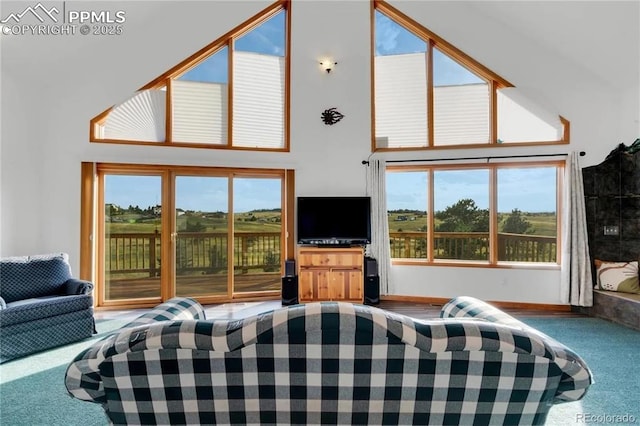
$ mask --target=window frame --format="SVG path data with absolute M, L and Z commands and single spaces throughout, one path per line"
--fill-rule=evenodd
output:
M 145 307 L 154 306 L 173 297 L 176 291 L 174 263 L 175 259 L 175 241 L 172 234 L 176 228 L 175 218 L 173 214 L 176 191 L 175 176 L 227 177 L 230 183 L 234 178 L 281 178 L 281 228 L 280 235 L 281 249 L 280 268 L 284 271 L 284 262 L 294 257 L 295 251 L 293 208 L 295 199 L 294 186 L 295 172 L 290 169 L 269 169 L 159 165 L 108 163 L 82 163 L 81 177 L 83 182 L 81 197 L 81 240 L 80 269 L 82 278 L 96 283 L 95 302 L 97 307 Z M 104 180 L 106 175 L 161 176 L 161 191 L 163 212 L 161 216 L 161 234 L 165 235 L 161 250 L 161 258 L 172 259 L 172 262 L 163 262 L 160 268 L 161 274 L 160 295 L 156 297 L 127 299 L 106 299 L 105 262 L 105 247 L 104 243 L 105 231 L 105 189 Z M 232 263 L 229 267 L 227 295 L 192 296 L 203 303 L 215 303 L 240 299 L 272 298 L 278 295 L 278 291 L 238 292 L 233 288 L 234 273 Z M 234 235 L 233 219 L 230 213 L 230 222 L 227 232 L 229 241 L 233 241 Z M 233 193 L 229 192 L 228 196 L 230 208 L 233 202 Z M 228 246 L 231 259 L 233 254 L 233 245 Z
M 165 146 L 194 148 L 276 152 L 290 152 L 290 92 L 291 8 L 291 0 L 279 0 L 268 7 L 229 31 L 140 88 L 136 93 L 144 90 L 166 88 L 165 129 L 165 140 L 161 142 L 155 142 L 120 139 L 109 139 L 100 137 L 101 127 L 115 106 L 110 107 L 90 120 L 89 141 L 93 143 L 102 143 L 167 147 Z M 285 51 L 283 123 L 284 147 L 276 148 L 241 147 L 233 146 L 232 134 L 233 106 L 233 48 L 235 40 L 246 34 L 282 11 L 285 13 Z M 172 107 L 171 84 L 173 80 L 185 73 L 224 47 L 229 49 L 228 71 L 227 138 L 227 144 L 214 144 L 183 142 L 173 142 L 172 137 Z
M 482 163 L 476 162 L 461 164 L 444 163 L 415 165 L 387 165 L 385 173 L 402 172 L 427 172 L 427 231 L 426 258 L 421 259 L 407 258 L 391 258 L 392 265 L 429 266 L 493 268 L 514 269 L 539 269 L 556 270 L 560 269 L 562 258 L 562 224 L 564 173 L 566 165 L 565 160 L 551 160 L 547 161 L 509 161 L 489 163 Z M 497 171 L 501 169 L 516 168 L 534 168 L 537 167 L 556 167 L 556 262 L 524 262 L 502 261 L 498 260 L 498 213 L 497 209 L 498 191 Z M 433 254 L 435 225 L 434 171 L 443 171 L 469 170 L 489 170 L 488 194 L 489 198 L 489 257 L 487 261 L 443 259 L 435 259 Z
M 371 145 L 371 152 L 415 151 L 453 149 L 538 146 L 570 144 L 570 122 L 560 115 L 559 119 L 563 127 L 563 133 L 560 140 L 519 142 L 499 141 L 498 136 L 498 102 L 497 98 L 498 90 L 515 86 L 511 83 L 442 38 L 383 0 L 371 0 L 371 7 Z M 375 91 L 376 25 L 376 11 L 381 13 L 417 37 L 423 40 L 427 45 L 427 137 L 426 146 L 416 147 L 378 147 L 376 143 L 375 100 Z M 434 114 L 433 51 L 434 47 L 453 60 L 487 82 L 489 87 L 489 143 L 484 143 L 445 145 L 434 145 Z

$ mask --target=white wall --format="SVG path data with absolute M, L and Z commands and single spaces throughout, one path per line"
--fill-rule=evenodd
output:
M 40 134 L 39 127 L 34 125 L 34 121 L 40 116 L 40 96 L 42 89 L 19 78 L 3 69 L 1 84 L 1 100 L 2 122 L 0 138 L 2 154 L 0 158 L 0 255 L 4 256 L 27 253 L 43 253 L 40 243 L 41 229 L 43 224 L 42 185 L 42 174 L 40 169 L 42 164 L 41 148 L 36 145 Z
M 360 1 L 330 2 L 306 0 L 293 3 L 293 12 L 291 62 L 291 155 L 296 171 L 296 190 L 299 195 L 365 195 L 365 170 L 361 163 L 370 153 L 371 130 L 370 83 L 369 3 Z M 324 125 L 320 118 L 322 111 L 334 107 L 346 117 L 335 125 Z M 321 70 L 317 61 L 329 55 L 338 63 L 330 74 Z
M 493 301 L 516 301 L 532 303 L 547 303 L 558 304 L 560 299 L 560 278 L 557 270 L 539 270 L 486 268 L 482 269 L 467 267 L 435 267 L 406 266 L 392 268 L 391 277 L 394 294 L 442 298 L 450 298 L 460 295 L 466 295 Z
M 640 83 L 634 87 L 633 86 L 624 91 L 620 98 L 619 104 L 620 116 L 620 132 L 619 141 L 628 145 L 640 137 Z
M 106 2 L 104 8 L 128 10 L 123 36 L 73 40 L 47 40 L 47 51 L 58 48 L 61 53 L 49 53 L 50 66 L 41 66 L 42 58 L 28 53 L 2 66 L 2 105 L 1 252 L 3 256 L 54 251 L 68 251 L 75 271 L 79 262 L 80 162 L 87 161 L 226 166 L 295 168 L 297 195 L 363 195 L 365 191 L 365 170 L 360 161 L 370 156 L 370 66 L 369 1 L 326 2 L 309 0 L 294 0 L 291 61 L 291 153 L 276 153 L 131 146 L 88 143 L 88 121 L 109 106 L 121 102 L 141 86 L 271 3 L 265 0 L 225 2 L 152 2 L 140 7 L 134 3 Z M 508 153 L 562 152 L 571 149 L 588 151 L 583 165 L 598 164 L 624 134 L 627 140 L 638 124 L 628 124 L 640 115 L 639 107 L 632 98 L 593 83 L 601 81 L 576 64 L 545 48 L 527 35 L 516 34 L 481 14 L 469 14 L 461 2 L 391 2 L 396 6 L 544 103 L 555 108 L 571 122 L 572 140 L 571 147 L 516 147 Z M 392 271 L 396 294 L 441 297 L 469 294 L 492 300 L 550 303 L 559 303 L 559 271 L 396 266 Z M 320 121 L 321 111 L 335 106 L 346 118 L 331 127 Z M 338 64 L 329 76 L 319 68 L 318 59 L 330 54 Z M 386 154 L 386 158 L 437 157 L 443 152 Z M 493 154 L 497 149 L 455 150 L 460 156 Z M 37 47 L 40 40 L 11 40 Z M 32 85 L 34 81 L 44 81 L 41 87 Z M 78 43 L 75 49 L 69 49 L 68 43 Z

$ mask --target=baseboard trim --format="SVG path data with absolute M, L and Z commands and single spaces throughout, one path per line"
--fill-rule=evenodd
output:
M 526 309 L 546 311 L 571 312 L 571 305 L 551 304 L 532 303 L 522 302 L 498 301 L 487 301 L 487 302 L 497 307 L 504 308 L 509 308 L 526 310 Z M 420 303 L 438 305 L 443 305 L 452 298 L 426 297 L 420 296 L 388 295 L 381 295 L 381 301 L 392 301 L 405 302 Z

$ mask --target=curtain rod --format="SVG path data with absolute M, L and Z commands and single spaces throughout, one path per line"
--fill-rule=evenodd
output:
M 566 156 L 570 153 L 560 153 L 556 154 L 542 154 L 520 155 L 489 156 L 473 157 L 440 158 L 434 159 L 418 159 L 396 160 L 387 160 L 386 163 L 416 162 L 448 161 L 461 160 L 480 160 L 485 159 L 488 161 L 494 159 L 521 158 L 544 157 Z M 580 156 L 585 156 L 586 152 L 581 150 L 579 153 Z M 368 165 L 369 161 L 364 159 L 362 162 L 363 165 Z

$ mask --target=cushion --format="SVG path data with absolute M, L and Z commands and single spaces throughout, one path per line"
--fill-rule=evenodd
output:
M 7 304 L 19 300 L 60 294 L 61 286 L 72 276 L 67 253 L 54 253 L 42 255 L 0 258 L 0 293 Z
M 629 293 L 640 293 L 640 285 L 638 265 L 638 261 L 624 262 L 609 262 L 596 259 L 594 262 L 597 269 L 597 289 Z
M 16 324 L 24 323 L 46 318 L 52 318 L 61 315 L 86 310 L 92 309 L 93 303 L 93 298 L 89 295 L 76 295 L 74 296 L 47 296 L 38 298 L 28 299 L 7 303 L 6 309 L 0 310 L 0 327 L 5 327 Z
M 63 285 L 61 289 L 61 294 L 66 295 L 75 295 L 88 294 L 92 292 L 93 288 L 93 283 L 87 281 L 74 278 L 69 278 Z

